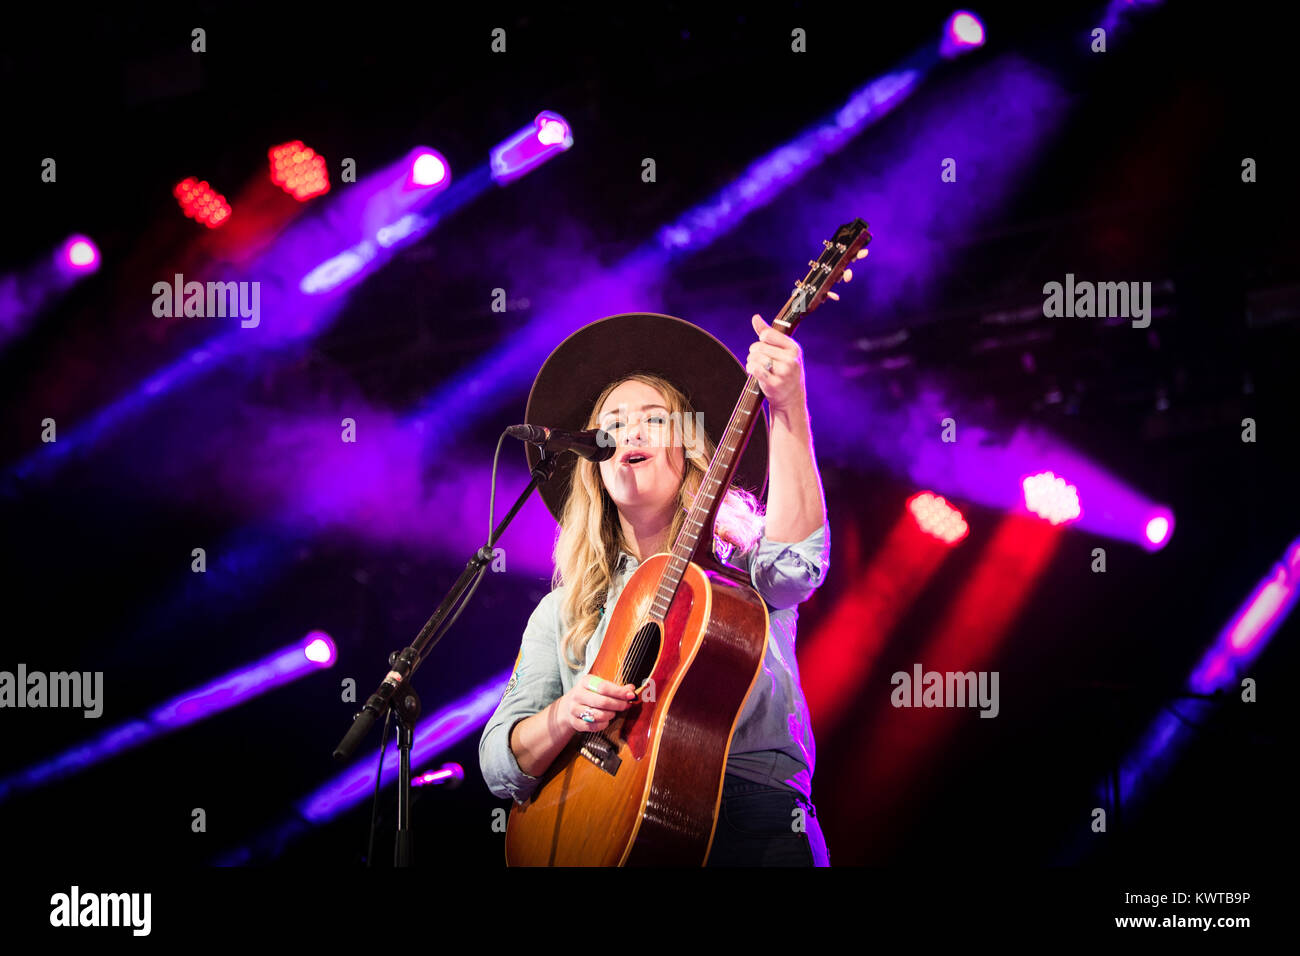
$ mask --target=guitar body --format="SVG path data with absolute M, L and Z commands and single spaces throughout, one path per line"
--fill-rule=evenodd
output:
M 634 683 L 647 673 L 654 683 L 601 733 L 580 733 L 551 764 L 529 803 L 512 808 L 506 832 L 506 861 L 513 866 L 704 865 L 711 847 L 728 751 L 742 707 L 761 670 L 768 633 L 768 607 L 739 570 L 688 562 L 660 627 L 651 621 L 657 586 L 673 555 L 664 552 L 648 558 L 633 572 L 617 602 L 591 672 L 610 681 L 629 673 Z M 657 635 L 657 653 L 644 651 L 647 637 Z M 644 660 L 640 668 L 624 669 L 629 660 Z

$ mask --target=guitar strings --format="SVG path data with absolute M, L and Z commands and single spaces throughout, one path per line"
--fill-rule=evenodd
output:
M 626 683 L 631 675 L 628 669 L 631 662 L 639 660 L 649 640 L 648 630 L 643 624 L 637 631 L 631 644 L 626 650 L 620 670 L 619 684 Z M 734 448 L 739 444 L 730 442 L 733 431 L 738 439 L 742 431 L 737 428 L 737 421 L 747 396 L 756 397 L 757 378 L 751 374 L 747 380 L 741 396 L 733 410 L 723 437 L 723 445 L 732 444 Z M 698 543 L 699 531 L 703 531 L 703 523 L 694 515 L 699 509 L 700 498 L 698 492 L 692 507 L 692 515 L 688 520 L 679 539 L 675 544 L 669 566 L 679 557 L 678 551 L 690 525 L 698 523 L 701 527 L 695 532 L 691 532 L 692 542 L 689 548 L 693 551 Z M 722 457 L 716 453 L 701 485 L 701 492 L 712 483 L 721 484 L 721 475 L 715 475 Z M 685 565 L 680 572 L 676 572 L 678 581 L 667 601 L 669 608 L 685 571 Z M 656 590 L 656 597 L 661 596 L 665 580 L 668 576 L 667 568 L 660 578 Z
M 747 381 L 741 397 L 734 408 L 723 437 L 723 446 L 727 445 L 734 431 L 738 439 L 741 430 L 737 429 L 737 420 L 740 415 L 746 396 L 757 397 L 757 392 L 753 391 L 757 385 L 757 379 L 752 375 L 747 377 Z M 638 659 L 647 639 L 641 636 L 646 631 L 644 627 L 638 629 L 636 636 L 628 654 L 624 658 L 624 663 L 620 670 L 620 683 L 627 683 L 627 662 L 633 651 Z M 721 476 L 715 474 L 722 456 L 715 454 L 714 460 L 711 462 L 704 481 L 701 486 L 701 490 L 707 487 L 712 483 L 721 484 Z M 697 519 L 694 515 L 688 520 L 687 525 L 700 524 L 699 532 L 703 530 L 702 522 Z M 691 546 L 692 551 L 698 542 L 698 531 L 691 533 L 692 541 Z M 661 575 L 657 590 L 657 596 L 662 590 L 664 582 L 667 575 Z M 680 557 L 677 552 L 680 545 L 680 539 L 674 546 L 673 559 Z M 697 492 L 696 502 L 692 506 L 692 513 L 699 510 L 699 497 Z M 677 574 L 679 586 L 682 574 L 686 571 L 684 566 Z M 677 589 L 673 587 L 674 594 L 668 598 L 669 607 Z
M 631 645 L 627 648 L 620 671 L 620 683 L 626 683 L 631 675 L 628 669 L 630 662 L 639 660 L 649 639 L 647 629 L 644 624 L 637 630 Z M 686 529 L 699 521 L 692 513 L 674 547 L 668 568 L 680 557 L 678 553 L 683 538 L 690 534 L 693 539 L 691 546 L 692 550 L 698 540 L 698 533 L 689 533 Z M 713 474 L 721 456 L 715 456 L 700 489 L 720 480 Z M 656 598 L 661 598 L 665 581 L 669 576 L 667 568 L 659 579 L 656 590 Z M 727 434 L 730 434 L 740 403 L 738 402 L 737 409 L 733 410 L 732 420 L 729 424 Z M 695 503 L 693 501 L 692 512 L 699 510 L 698 495 Z M 674 594 L 669 596 L 667 604 L 670 608 L 676 590 L 674 586 Z M 681 571 L 676 573 L 679 585 L 685 566 Z

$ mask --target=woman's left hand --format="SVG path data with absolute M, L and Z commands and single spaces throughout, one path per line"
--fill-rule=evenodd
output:
M 756 377 L 773 413 L 797 411 L 806 407 L 806 396 L 801 347 L 794 339 L 769 325 L 756 312 L 751 321 L 760 341 L 751 344 L 746 364 L 747 372 Z

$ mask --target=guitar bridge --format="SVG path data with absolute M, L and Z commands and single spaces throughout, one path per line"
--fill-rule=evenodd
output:
M 601 733 L 586 733 L 579 752 L 598 767 L 612 776 L 616 775 L 622 760 L 618 755 L 618 746 Z

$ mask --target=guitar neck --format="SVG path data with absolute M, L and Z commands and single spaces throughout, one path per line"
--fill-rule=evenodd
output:
M 688 563 L 703 557 L 713 558 L 713 526 L 721 499 L 729 487 L 758 416 L 762 414 L 762 393 L 756 378 L 750 376 L 733 411 L 727 427 L 672 550 L 672 557 L 665 568 L 650 613 L 653 620 L 663 621 Z
M 672 559 L 666 568 L 652 607 L 652 615 L 662 621 L 688 563 L 713 563 L 713 527 L 721 500 L 729 488 L 759 416 L 763 414 L 763 394 L 756 378 L 751 375 L 747 380 L 680 533 L 672 550 Z M 792 326 L 786 314 L 794 305 L 797 297 L 791 296 L 773 326 L 786 333 Z
M 758 417 L 762 413 L 763 395 L 757 378 L 751 375 L 747 380 L 680 533 L 674 543 L 671 558 L 663 573 L 649 614 L 662 624 L 688 563 L 714 564 L 713 529 L 719 504 L 729 488 Z M 865 247 L 871 238 L 864 221 L 856 219 L 839 227 L 833 239 L 823 241 L 824 251 L 818 259 L 809 261 L 809 269 L 780 310 L 771 326 L 789 336 L 809 313 L 818 307 L 825 298 L 838 299 L 829 287 L 841 280 L 848 281 L 852 274 L 846 269 L 850 261 L 866 254 Z
M 756 377 L 751 375 L 747 380 L 727 427 L 673 550 L 674 558 L 683 558 L 687 561 L 713 555 L 713 527 L 719 505 L 730 485 L 762 409 L 764 397 Z M 802 305 L 803 293 L 797 290 L 786 302 L 771 325 L 779 331 L 789 335 L 797 324 L 794 315 Z

